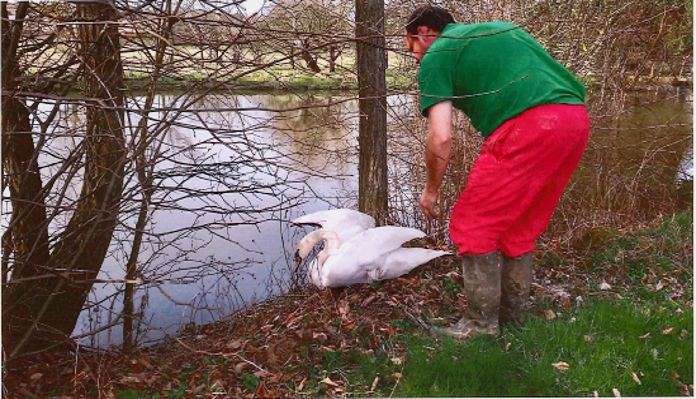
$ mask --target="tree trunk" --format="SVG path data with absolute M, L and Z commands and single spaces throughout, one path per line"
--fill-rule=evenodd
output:
M 302 45 L 300 49 L 300 54 L 302 58 L 306 63 L 308 68 L 309 68 L 315 73 L 322 72 L 318 65 L 317 61 L 307 49 L 310 43 L 302 42 L 301 41 Z
M 123 75 L 117 25 L 113 23 L 118 15 L 116 9 L 109 3 L 79 3 L 77 16 L 83 23 L 80 28 L 81 55 L 87 70 L 85 78 L 86 120 L 84 184 L 73 215 L 65 230 L 61 233 L 47 262 L 35 265 L 33 273 L 17 274 L 17 261 L 13 267 L 9 289 L 3 292 L 3 327 L 12 333 L 3 336 L 3 344 L 11 359 L 22 353 L 46 349 L 63 341 L 72 333 L 92 285 L 91 281 L 97 276 L 109 246 L 118 216 L 118 207 L 123 184 L 125 149 L 122 127 L 123 115 Z M 19 280 L 23 276 L 41 278 Z M 34 246 L 42 249 L 43 242 Z M 13 219 L 17 210 L 13 208 Z
M 335 70 L 335 61 L 337 58 L 335 46 L 330 46 L 329 49 L 329 72 L 334 74 Z
M 379 224 L 383 224 L 387 216 L 388 200 L 387 142 L 386 127 L 386 60 L 384 30 L 384 0 L 355 0 L 356 10 L 357 66 L 359 93 L 359 210 L 375 217 Z
M 42 184 L 30 126 L 29 111 L 23 99 L 14 94 L 20 90 L 21 74 L 17 64 L 16 51 L 22 32 L 22 21 L 26 15 L 28 3 L 19 3 L 15 21 L 9 22 L 6 6 L 7 2 L 2 2 L 2 147 L 3 177 L 9 189 L 12 207 L 11 221 L 3 241 L 3 282 L 7 284 L 9 272 L 12 282 L 46 274 L 45 267 L 49 257 L 47 224 L 44 198 L 42 194 Z M 35 313 L 30 306 L 31 301 L 38 291 L 44 291 L 50 286 L 48 281 L 36 280 L 21 284 L 4 285 L 2 296 L 2 334 L 3 345 L 6 350 L 10 349 L 32 323 L 32 317 Z M 14 254 L 11 266 L 8 265 L 10 253 Z

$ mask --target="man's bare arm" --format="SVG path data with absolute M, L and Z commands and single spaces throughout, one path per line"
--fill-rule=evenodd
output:
M 439 189 L 444 177 L 449 161 L 451 146 L 451 135 L 452 105 L 451 101 L 444 101 L 431 106 L 428 111 L 428 118 L 429 122 L 428 133 L 426 140 L 426 164 L 427 176 L 426 185 L 420 199 L 420 206 L 425 215 L 431 218 L 437 217 L 437 213 L 435 209 L 439 194 Z

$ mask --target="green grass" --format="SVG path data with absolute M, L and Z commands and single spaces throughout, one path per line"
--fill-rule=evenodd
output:
M 595 390 L 600 396 L 613 396 L 612 389 L 616 388 L 623 396 L 668 396 L 680 394 L 679 384 L 693 384 L 693 308 L 687 308 L 678 313 L 676 303 L 667 307 L 651 306 L 624 301 L 618 302 L 594 301 L 554 321 L 548 321 L 530 317 L 525 326 L 506 329 L 500 337 L 478 337 L 460 344 L 445 336 L 439 343 L 424 335 L 409 342 L 411 354 L 395 396 L 421 397 L 476 396 L 591 396 Z M 557 370 L 552 364 L 565 361 L 569 366 L 567 371 Z M 663 328 L 673 328 L 671 334 L 663 334 Z M 633 379 L 632 372 L 641 381 L 640 385 Z
M 399 333 L 383 339 L 377 347 L 366 352 L 367 342 L 345 351 L 322 353 L 312 347 L 312 358 L 316 359 L 312 377 L 316 382 L 326 377 L 337 379 L 341 377 L 349 381 L 348 396 L 373 397 L 465 397 L 594 396 L 614 396 L 616 390 L 623 396 L 678 396 L 685 393 L 685 386 L 693 385 L 693 260 L 691 245 L 693 241 L 692 216 L 690 211 L 671 216 L 647 228 L 630 231 L 596 227 L 580 244 L 580 262 L 575 259 L 587 281 L 582 295 L 585 303 L 567 309 L 557 307 L 550 298 L 539 297 L 524 326 L 505 327 L 499 337 L 481 336 L 460 343 L 446 336 L 431 336 L 408 320 L 392 320 Z M 540 261 L 538 267 L 553 267 L 544 264 L 569 266 L 568 256 L 548 253 Z M 462 289 L 455 280 L 444 276 L 446 282 L 442 296 L 455 295 Z M 540 319 L 534 315 L 543 309 L 552 309 L 558 317 L 553 320 Z M 329 393 L 322 384 L 308 385 L 306 389 L 321 397 Z M 597 282 L 601 276 L 614 285 L 611 291 L 601 291 Z M 394 348 L 407 355 L 402 359 L 393 359 Z M 568 364 L 567 371 L 555 367 L 560 361 Z M 357 336 L 371 336 L 355 329 Z M 664 287 L 656 288 L 659 281 L 664 282 Z
M 586 273 L 591 281 L 604 276 L 614 287 L 614 292 L 600 292 L 596 283 L 588 283 L 583 298 L 591 298 L 595 294 L 612 300 L 589 299 L 583 306 L 559 310 L 539 297 L 536 310 L 551 308 L 560 316 L 552 322 L 529 316 L 524 327 L 507 327 L 499 337 L 476 337 L 469 342 L 458 343 L 447 337 L 434 338 L 421 334 L 403 337 L 410 354 L 395 395 L 413 397 L 456 396 L 592 396 L 595 391 L 601 396 L 613 396 L 613 389 L 617 389 L 622 396 L 671 396 L 683 394 L 683 386 L 693 384 L 693 228 L 693 218 L 690 210 L 666 218 L 648 228 L 624 232 L 609 228 L 597 228 L 589 232 L 580 244 L 587 267 Z M 554 260 L 555 254 L 546 254 L 545 260 L 560 265 L 563 257 Z M 557 370 L 553 365 L 563 361 L 570 366 L 566 371 Z M 664 288 L 658 288 L 658 282 L 664 282 Z
M 620 233 L 616 230 L 597 228 L 589 231 L 581 242 L 584 247 L 582 256 L 585 260 L 587 272 L 590 277 L 603 276 L 610 285 L 626 285 L 637 299 L 649 301 L 669 301 L 675 293 L 673 289 L 680 286 L 687 289 L 683 289 L 683 299 L 693 300 L 692 282 L 693 278 L 693 218 L 690 210 L 668 217 L 651 227 L 639 230 Z M 655 289 L 660 282 L 666 289 Z

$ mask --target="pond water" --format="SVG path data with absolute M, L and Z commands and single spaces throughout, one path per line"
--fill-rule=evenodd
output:
M 337 207 L 357 207 L 357 102 L 347 97 L 322 95 L 214 95 L 190 105 L 176 95 L 161 95 L 156 99 L 161 106 L 181 109 L 173 126 L 162 122 L 171 116 L 163 111 L 152 117 L 153 123 L 165 126 L 158 145 L 163 159 L 153 169 L 164 194 L 156 195 L 151 205 L 152 215 L 139 259 L 140 277 L 149 282 L 138 286 L 135 304 L 143 316 L 138 336 L 141 345 L 156 341 L 188 325 L 213 322 L 240 308 L 289 289 L 289 273 L 294 245 L 308 230 L 290 226 L 289 220 L 306 213 Z M 606 192 L 587 194 L 589 188 L 597 189 L 596 176 L 645 182 L 650 191 L 623 181 L 627 193 L 618 196 L 645 192 L 646 203 L 693 177 L 691 92 L 643 94 L 630 102 L 622 116 L 595 116 L 589 148 L 561 207 L 595 208 L 620 215 L 610 199 L 617 196 Z M 122 308 L 122 284 L 111 281 L 124 279 L 135 219 L 133 211 L 121 224 L 98 278 L 107 282 L 95 283 L 88 308 L 83 313 L 74 332 L 76 337 L 114 322 Z M 414 109 L 414 96 L 402 95 L 389 97 L 390 176 L 403 201 L 416 201 L 419 194 L 410 182 L 397 181 L 403 170 L 414 168 L 415 152 L 422 152 L 422 122 Z M 121 343 L 120 325 L 81 339 L 83 345 L 102 346 Z M 80 120 L 80 111 L 65 109 L 67 119 Z M 636 203 L 634 212 L 655 212 L 654 208 Z M 137 194 L 138 180 L 127 180 L 127 187 Z M 413 206 L 403 220 L 421 217 L 413 213 Z M 136 127 L 139 116 L 129 116 L 131 124 Z M 412 140 L 412 144 L 395 144 L 396 140 Z M 141 103 L 143 98 L 134 98 L 133 103 Z M 616 190 L 616 185 L 603 190 Z
M 161 200 L 162 209 L 154 211 L 148 230 L 149 242 L 140 253 L 142 277 L 153 282 L 138 286 L 135 304 L 143 313 L 140 340 L 145 343 L 157 340 L 187 325 L 213 322 L 243 306 L 289 289 L 288 273 L 295 235 L 305 230 L 290 227 L 289 220 L 306 213 L 334 207 L 355 207 L 357 191 L 357 102 L 326 96 L 306 98 L 267 95 L 227 96 L 216 95 L 196 104 L 196 109 L 187 114 L 178 116 L 177 122 L 164 136 L 163 152 L 177 154 L 171 161 L 160 162 L 156 168 L 164 177 L 162 186 L 173 187 L 170 197 L 181 196 L 175 200 Z M 112 249 L 102 268 L 99 278 L 109 282 L 95 284 L 91 300 L 94 305 L 82 314 L 75 331 L 78 336 L 111 323 L 122 309 L 120 291 L 123 285 L 110 281 L 123 279 L 133 232 L 130 228 L 117 231 Z M 220 165 L 232 160 L 241 163 L 239 170 L 222 168 L 206 173 L 205 179 L 195 176 L 180 177 L 171 171 L 193 164 Z M 121 328 L 117 327 L 83 339 L 83 344 L 101 346 L 121 343 Z M 162 106 L 176 107 L 177 99 L 163 94 L 158 99 Z M 229 174 L 220 178 L 232 181 L 210 182 L 213 174 Z M 239 208 L 254 214 L 236 214 Z M 123 223 L 134 225 L 134 219 Z M 246 152 L 240 159 L 238 151 Z

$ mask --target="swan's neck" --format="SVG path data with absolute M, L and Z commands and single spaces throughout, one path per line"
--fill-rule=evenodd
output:
M 335 252 L 340 246 L 340 240 L 337 234 L 333 231 L 320 229 L 309 233 L 309 234 L 302 239 L 298 245 L 298 249 L 302 258 L 306 257 L 314 246 L 321 241 L 326 241 L 326 246 L 317 256 L 318 264 L 317 266 L 319 270 L 323 267 L 323 265 L 331 254 Z
M 307 235 L 305 239 L 312 242 L 312 247 L 321 241 L 326 241 L 326 247 L 322 250 L 318 256 L 319 258 L 323 255 L 325 259 L 337 250 L 340 246 L 340 240 L 338 236 L 334 231 L 320 229 L 312 232 Z

